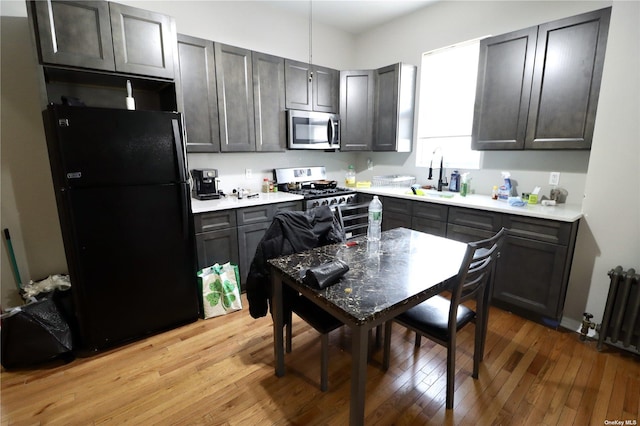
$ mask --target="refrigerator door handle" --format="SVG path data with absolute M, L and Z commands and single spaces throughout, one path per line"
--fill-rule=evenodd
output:
M 182 203 L 182 219 L 183 239 L 187 240 L 190 236 L 189 229 L 189 219 L 190 211 L 189 206 L 190 200 L 189 195 L 188 184 L 180 184 L 180 194 Z
M 177 119 L 172 119 L 172 125 L 174 136 L 175 150 L 178 162 L 179 178 L 181 182 L 185 182 L 187 179 L 185 172 L 185 166 L 184 153 L 182 147 L 182 136 L 179 124 Z

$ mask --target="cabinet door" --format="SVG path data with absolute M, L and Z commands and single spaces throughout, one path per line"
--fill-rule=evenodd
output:
M 440 236 L 446 236 L 447 227 L 448 207 L 447 205 L 435 204 L 423 202 L 414 202 L 413 206 L 412 229 Z
M 246 279 L 257 248 L 264 235 L 271 224 L 271 222 L 262 222 L 249 225 L 241 226 L 237 228 L 239 248 L 239 265 L 241 281 L 243 284 L 246 283 Z
M 438 236 L 445 237 L 447 230 L 447 222 L 441 221 L 419 217 L 413 216 L 411 222 L 411 229 L 419 231 Z
M 284 83 L 284 58 L 253 52 L 252 56 L 254 103 L 254 119 L 256 131 L 256 151 L 284 151 L 286 144 L 285 94 Z
M 74 66 L 94 69 L 111 71 L 115 70 L 113 51 L 113 47 L 109 14 L 109 3 L 105 1 L 35 1 L 30 4 L 35 10 L 41 59 L 42 63 Z
M 221 152 L 232 152 L 255 151 L 255 138 L 252 59 L 250 50 L 218 43 L 214 43 L 219 115 L 221 143 Z
M 472 148 L 478 150 L 501 149 L 523 149 L 524 145 L 529 108 L 531 79 L 533 71 L 537 31 L 537 26 L 482 40 L 480 46 L 478 73 L 472 135 Z
M 278 203 L 274 205 L 273 215 L 275 216 L 276 213 L 283 211 L 301 211 L 302 209 L 302 203 L 299 201 L 291 201 L 293 202 L 288 202 Z
M 495 232 L 468 226 L 459 225 L 448 223 L 446 230 L 446 237 L 454 240 L 467 243 L 481 240 L 485 239 L 490 238 L 495 234 Z
M 198 268 L 201 269 L 205 267 L 213 265 L 216 263 L 222 264 L 228 262 L 239 264 L 238 249 L 238 241 L 237 230 L 235 227 L 220 230 L 196 234 L 196 241 L 198 261 Z
M 178 36 L 179 82 L 177 86 L 179 90 L 178 99 L 179 109 L 184 115 L 185 125 L 187 136 L 187 152 L 220 152 L 220 140 L 218 114 L 218 107 L 213 42 L 180 34 Z
M 292 109 L 312 111 L 312 86 L 310 80 L 311 69 L 309 64 L 301 62 L 285 59 L 285 104 L 287 109 Z
M 412 220 L 411 215 L 394 212 L 386 212 L 386 210 L 383 214 L 382 229 L 384 231 L 400 227 L 411 229 L 412 225 Z
M 467 208 L 454 207 L 450 207 L 448 214 L 448 222 L 452 224 L 464 226 L 487 231 L 491 234 L 488 236 L 492 236 L 495 232 L 499 231 L 502 226 L 502 214 L 492 212 Z
M 174 78 L 174 58 L 173 54 L 176 41 L 175 25 L 171 17 L 157 13 L 120 4 L 109 2 L 113 41 L 113 47 L 116 71 L 172 79 Z
M 506 237 L 497 265 L 496 276 L 493 287 L 493 304 L 499 307 L 505 308 L 530 319 L 556 326 L 562 315 L 562 306 L 566 288 L 563 284 L 563 278 L 565 267 L 567 263 L 567 246 L 558 245 L 511 236 Z M 550 324 L 548 318 L 555 322 Z
M 214 231 L 229 228 L 235 228 L 237 223 L 236 218 L 236 210 L 223 210 L 221 211 L 215 211 L 196 214 L 194 216 L 194 220 L 195 232 L 198 233 Z
M 589 149 L 591 145 L 601 80 L 611 8 L 600 10 L 556 21 L 539 26 L 538 36 L 526 138 L 525 145 L 527 149 Z
M 373 134 L 375 77 L 372 70 L 365 71 L 341 71 L 340 76 L 340 115 L 341 151 L 365 151 L 371 149 Z
M 246 225 L 251 224 L 263 222 L 271 222 L 273 218 L 275 208 L 273 204 L 265 204 L 256 206 L 242 208 L 236 210 L 237 218 L 237 222 L 238 226 Z
M 399 64 L 396 64 L 376 70 L 375 101 L 375 120 L 373 150 L 378 151 L 394 151 L 396 147 L 398 116 L 397 112 L 398 94 Z
M 374 135 L 372 147 L 373 151 L 383 151 L 410 152 L 412 145 L 414 121 L 415 89 L 417 68 L 411 65 L 399 63 L 376 70 L 375 81 L 374 116 Z
M 340 76 L 339 71 L 321 66 L 313 66 L 312 87 L 312 94 L 313 110 L 321 112 L 337 113 L 339 108 L 339 92 Z

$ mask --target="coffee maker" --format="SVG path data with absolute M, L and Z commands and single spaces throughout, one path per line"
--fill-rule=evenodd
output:
M 215 169 L 192 169 L 191 174 L 193 179 L 192 194 L 193 197 L 199 200 L 208 200 L 220 198 L 221 192 L 218 187 L 219 182 L 217 170 Z

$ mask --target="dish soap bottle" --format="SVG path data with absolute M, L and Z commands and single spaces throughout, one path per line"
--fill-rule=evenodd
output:
M 349 165 L 349 166 L 348 170 L 346 174 L 345 183 L 347 187 L 356 187 L 356 175 L 355 170 L 353 165 Z

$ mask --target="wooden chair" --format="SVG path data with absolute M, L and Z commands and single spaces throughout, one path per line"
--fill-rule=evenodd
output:
M 367 233 L 368 221 L 368 212 L 369 202 L 364 203 L 339 205 L 337 209 L 338 219 L 343 230 L 346 239 L 350 239 Z
M 285 348 L 287 353 L 290 353 L 292 349 L 292 311 L 314 328 L 317 332 L 321 334 L 321 369 L 320 388 L 324 393 L 328 388 L 328 365 L 329 333 L 344 324 L 339 320 L 323 310 L 306 297 L 300 295 L 291 302 L 291 310 L 286 313 L 287 318 L 285 318 L 286 344 Z
M 472 377 L 477 380 L 480 363 L 483 359 L 484 345 L 486 334 L 490 287 L 490 280 L 495 269 L 495 261 L 498 256 L 507 229 L 503 228 L 494 236 L 488 239 L 468 244 L 464 259 L 451 291 L 451 299 L 437 295 L 410 309 L 392 320 L 416 333 L 415 347 L 420 347 L 420 336 L 425 336 L 447 348 L 446 409 L 453 408 L 455 376 L 456 332 L 473 321 L 476 325 L 475 330 L 474 359 Z M 385 334 L 383 360 L 383 368 L 388 369 L 389 364 L 392 321 L 385 323 Z M 471 299 L 476 299 L 476 310 L 474 311 L 461 303 Z

